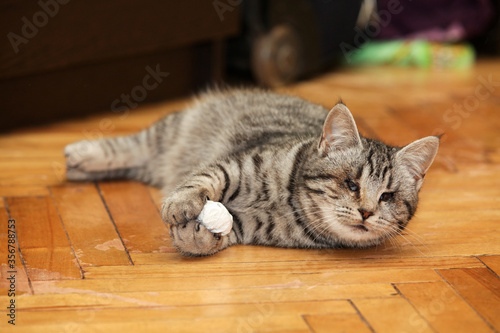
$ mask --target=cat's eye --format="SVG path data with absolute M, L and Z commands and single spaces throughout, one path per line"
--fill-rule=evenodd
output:
M 347 181 L 346 179 L 346 183 L 348 187 L 351 191 L 355 191 L 354 192 L 359 190 L 359 188 L 357 184 L 355 184 L 352 180 L 348 179 Z
M 394 195 L 394 192 L 387 192 L 383 193 L 380 197 L 380 201 L 384 201 L 385 202 L 393 199 Z

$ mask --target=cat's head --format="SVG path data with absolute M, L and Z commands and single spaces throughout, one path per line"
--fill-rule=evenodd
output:
M 319 140 L 312 157 L 304 165 L 302 176 L 302 188 L 300 199 L 310 222 L 309 228 L 318 237 L 332 240 L 345 246 L 365 247 L 375 245 L 404 229 L 416 211 L 418 200 L 418 193 L 422 185 L 425 174 L 435 158 L 439 144 L 439 138 L 432 136 L 415 141 L 402 148 L 389 146 L 379 141 L 364 138 L 359 135 L 355 122 L 348 108 L 340 102 L 330 112 L 325 120 L 322 136 Z

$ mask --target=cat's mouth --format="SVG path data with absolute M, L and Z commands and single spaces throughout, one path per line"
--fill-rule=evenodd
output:
M 366 226 L 361 224 L 356 224 L 358 225 L 351 225 L 352 228 L 356 229 L 361 231 L 368 232 L 369 230 Z

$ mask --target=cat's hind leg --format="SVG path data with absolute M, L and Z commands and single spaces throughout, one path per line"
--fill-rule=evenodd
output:
M 68 145 L 64 150 L 67 168 L 67 179 L 78 181 L 91 181 L 118 178 L 124 178 L 133 179 L 157 186 L 162 184 L 162 175 L 154 171 L 157 160 L 165 151 L 175 143 L 183 116 L 182 112 L 170 114 L 156 122 L 151 127 L 132 135 L 91 141 L 85 140 Z
M 89 141 L 85 140 L 73 143 L 65 147 L 64 152 L 66 159 L 67 172 L 66 173 L 68 180 L 79 181 L 91 181 L 115 178 L 136 178 L 145 167 L 150 155 L 150 148 L 145 141 L 147 133 L 145 131 L 129 136 Z

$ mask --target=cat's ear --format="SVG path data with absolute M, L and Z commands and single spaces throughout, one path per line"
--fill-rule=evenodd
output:
M 342 102 L 338 102 L 329 113 L 325 121 L 322 134 L 322 137 L 319 144 L 319 150 L 323 153 L 327 154 L 329 151 L 336 150 L 343 150 L 357 147 L 362 148 L 362 143 L 353 116 L 347 107 Z
M 396 159 L 400 164 L 408 169 L 416 181 L 417 180 L 422 180 L 432 163 L 437 153 L 439 145 L 439 137 L 433 136 L 429 136 L 414 142 L 402 148 L 396 155 Z

